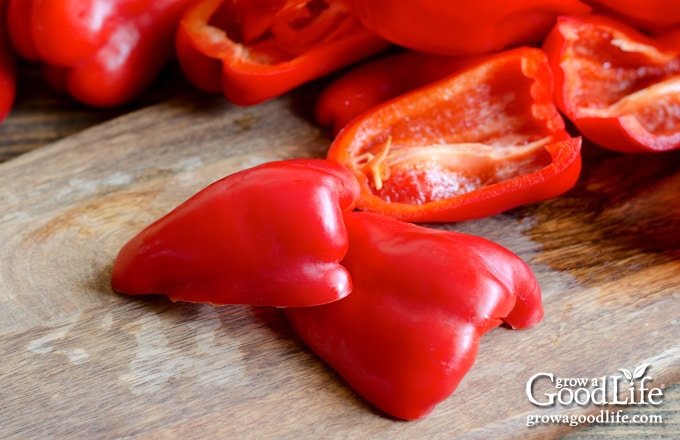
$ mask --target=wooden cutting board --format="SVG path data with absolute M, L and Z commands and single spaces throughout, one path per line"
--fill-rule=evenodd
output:
M 237 306 L 214 307 L 170 302 L 161 297 L 131 298 L 113 293 L 109 286 L 111 264 L 119 248 L 139 230 L 208 184 L 228 174 L 270 160 L 298 157 L 323 157 L 330 137 L 311 122 L 308 102 L 292 95 L 250 108 L 233 107 L 220 97 L 193 96 L 164 102 L 122 116 L 0 164 L 0 348 L 0 438 L 407 438 L 544 438 L 594 436 L 613 438 L 679 438 L 680 426 L 680 152 L 651 156 L 619 155 L 585 145 L 583 174 L 576 188 L 564 196 L 490 218 L 440 227 L 485 236 L 513 250 L 532 266 L 543 288 L 546 317 L 537 327 L 527 330 L 495 329 L 482 338 L 479 356 L 457 391 L 424 420 L 401 422 L 377 413 L 296 338 L 278 309 Z M 663 401 L 656 405 L 597 406 L 593 404 L 538 406 L 529 401 L 526 382 L 537 373 L 551 373 L 560 378 L 597 378 L 620 375 L 647 363 L 648 386 L 661 390 Z M 593 417 L 605 409 L 631 415 L 663 416 L 664 424 L 602 424 L 591 426 L 550 422 L 527 428 L 527 417 L 557 415 Z M 556 390 L 544 379 L 536 386 L 535 395 Z

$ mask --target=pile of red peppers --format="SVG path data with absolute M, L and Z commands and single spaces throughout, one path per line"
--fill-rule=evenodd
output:
M 252 105 L 275 98 L 307 82 L 334 74 L 344 73 L 320 98 L 317 110 L 319 124 L 332 126 L 337 142 L 336 151 L 347 145 L 357 132 L 338 134 L 342 126 L 391 99 L 390 107 L 401 114 L 416 103 L 412 91 L 435 94 L 435 82 L 462 75 L 452 87 L 467 87 L 464 82 L 493 86 L 495 79 L 482 75 L 483 66 L 474 73 L 465 71 L 488 61 L 482 58 L 518 48 L 536 48 L 543 54 L 513 54 L 521 62 L 536 63 L 538 58 L 547 57 L 549 73 L 534 77 L 525 72 L 541 91 L 531 91 L 538 102 L 552 99 L 560 113 L 552 119 L 568 118 L 575 126 L 574 137 L 583 136 L 599 146 L 620 152 L 661 152 L 679 148 L 678 97 L 674 85 L 679 69 L 680 9 L 674 0 L 484 0 L 471 4 L 433 0 L 407 0 L 396 2 L 378 0 L 247 0 L 0 0 L 0 119 L 10 112 L 18 83 L 16 61 L 40 64 L 47 84 L 85 104 L 100 107 L 121 106 L 139 98 L 170 62 L 178 62 L 189 81 L 200 90 L 221 93 L 236 105 Z M 481 130 L 459 142 L 491 146 L 492 154 L 475 147 L 474 156 L 509 155 L 494 145 L 502 139 L 486 139 Z M 409 152 L 394 138 L 378 169 L 393 169 L 390 163 Z M 428 148 L 425 157 L 398 160 L 401 167 L 443 161 Z M 479 111 L 502 102 L 497 92 L 484 97 L 460 94 L 459 99 L 483 99 Z M 374 133 L 391 131 L 375 118 L 364 122 Z M 371 194 L 384 193 L 372 175 L 367 178 L 373 181 Z M 424 183 L 421 175 L 408 191 L 417 192 Z M 480 120 L 480 113 L 467 115 L 466 125 Z M 450 176 L 452 169 L 446 165 L 434 174 Z M 508 116 L 527 116 L 527 106 Z M 444 129 L 438 121 L 427 119 L 426 123 Z M 545 125 L 549 118 L 534 114 Z M 554 131 L 565 130 L 556 121 Z M 520 198 L 515 205 L 531 201 Z M 446 137 L 437 143 L 450 144 Z M 376 195 L 385 201 L 388 194 Z
M 473 363 L 481 335 L 502 324 L 515 328 L 531 327 L 543 317 L 540 288 L 529 266 L 511 251 L 481 238 L 425 227 L 417 223 L 469 221 L 559 196 L 574 186 L 580 174 L 582 139 L 620 153 L 661 153 L 680 148 L 680 8 L 675 0 L 482 0 L 473 3 L 413 0 L 0 0 L 0 122 L 11 111 L 20 82 L 18 63 L 37 63 L 52 88 L 92 107 L 121 106 L 139 98 L 169 63 L 177 62 L 190 82 L 205 93 L 221 93 L 235 105 L 253 105 L 278 97 L 309 81 L 327 78 L 314 109 L 315 123 L 328 128 L 332 139 L 325 159 L 295 159 L 269 163 L 233 174 L 209 186 L 133 237 L 120 251 L 113 266 L 112 288 L 127 294 L 164 294 L 177 301 L 280 307 L 299 337 L 366 399 L 391 416 L 410 420 L 423 417 L 451 394 Z

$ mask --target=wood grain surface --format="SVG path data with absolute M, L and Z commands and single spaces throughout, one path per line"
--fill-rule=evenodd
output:
M 315 94 L 304 90 L 248 109 L 232 106 L 220 97 L 185 92 L 114 111 L 87 110 L 60 98 L 29 94 L 21 96 L 15 110 L 0 127 L 0 246 L 0 350 L 0 438 L 315 438 L 445 439 L 462 438 L 680 438 L 680 152 L 639 156 L 610 153 L 587 144 L 584 149 L 584 170 L 576 188 L 561 197 L 481 220 L 432 226 L 471 233 L 495 240 L 523 257 L 533 268 L 543 288 L 546 314 L 544 321 L 529 330 L 495 329 L 482 338 L 479 356 L 457 391 L 427 418 L 412 422 L 397 421 L 376 412 L 296 338 L 278 309 L 237 306 L 216 307 L 170 302 L 161 297 L 131 298 L 116 294 L 109 287 L 110 266 L 119 248 L 139 230 L 211 182 L 240 169 L 275 159 L 322 156 L 329 144 L 329 134 L 314 125 L 308 113 Z M 647 363 L 652 385 L 664 391 L 661 405 L 622 405 L 605 409 L 626 414 L 663 417 L 662 424 L 579 424 L 547 423 L 527 428 L 528 415 L 595 415 L 605 408 L 593 404 L 539 407 L 529 402 L 525 390 L 528 379 L 541 371 L 568 378 L 613 376 Z

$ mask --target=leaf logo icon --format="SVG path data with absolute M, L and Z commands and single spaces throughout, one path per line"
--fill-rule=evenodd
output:
M 639 366 L 634 369 L 632 373 L 626 369 L 620 369 L 617 371 L 621 371 L 626 379 L 630 381 L 630 386 L 634 385 L 634 381 L 643 377 L 649 365 L 648 363 Z
M 646 371 L 649 366 L 649 364 L 643 364 L 635 368 L 635 369 L 633 373 L 633 379 L 639 379 L 643 377 Z
M 629 370 L 625 369 L 620 369 L 617 371 L 621 371 L 626 379 L 629 380 L 631 385 L 633 385 L 633 376 L 631 372 Z

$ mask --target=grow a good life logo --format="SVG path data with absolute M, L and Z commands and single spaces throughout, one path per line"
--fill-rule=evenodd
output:
M 663 403 L 663 385 L 653 386 L 653 377 L 646 375 L 650 364 L 644 364 L 632 369 L 618 369 L 622 374 L 597 377 L 558 377 L 552 373 L 541 372 L 533 375 L 526 383 L 526 394 L 529 402 L 538 407 L 553 407 L 559 405 L 564 407 L 607 406 L 613 405 L 624 406 L 657 406 Z M 627 414 L 621 410 L 602 409 L 596 414 L 567 415 L 559 414 L 528 415 L 526 422 L 527 426 L 534 426 L 538 424 L 562 423 L 573 426 L 596 423 L 603 424 L 659 424 L 664 422 L 660 414 Z

